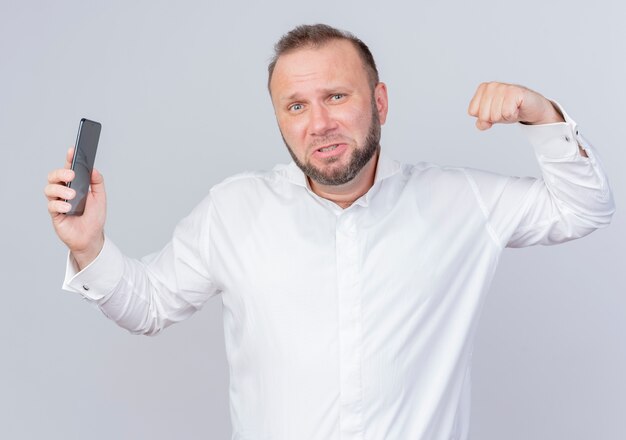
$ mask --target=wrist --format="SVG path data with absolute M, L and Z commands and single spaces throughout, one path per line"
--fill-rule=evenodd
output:
M 521 121 L 519 122 L 525 125 L 539 125 L 555 123 L 565 122 L 564 116 L 558 106 L 551 101 L 546 99 L 546 106 L 544 111 L 542 115 L 536 119 L 531 121 Z
M 98 256 L 101 252 L 104 245 L 104 236 L 102 236 L 96 240 L 92 241 L 89 246 L 83 249 L 70 249 L 70 252 L 78 267 L 79 271 L 82 270 L 94 261 Z

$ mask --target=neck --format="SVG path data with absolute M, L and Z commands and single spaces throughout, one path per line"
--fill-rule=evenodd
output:
M 356 200 L 367 192 L 373 185 L 376 172 L 376 168 L 380 151 L 373 156 L 361 170 L 353 180 L 341 185 L 322 185 L 307 177 L 312 190 L 317 195 L 333 202 L 342 208 L 345 209 L 352 205 Z

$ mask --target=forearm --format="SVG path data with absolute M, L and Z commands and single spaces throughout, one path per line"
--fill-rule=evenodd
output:
M 63 289 L 79 293 L 89 301 L 95 303 L 107 317 L 132 333 L 153 335 L 170 325 L 188 317 L 199 308 L 204 301 L 215 291 L 201 281 L 202 277 L 192 276 L 172 262 L 172 273 L 160 273 L 154 266 L 164 259 L 171 260 L 174 253 L 171 244 L 157 255 L 138 260 L 124 256 L 109 239 L 106 239 L 101 252 L 93 262 L 79 272 L 70 255 Z M 179 276 L 187 279 L 180 282 Z
M 141 269 L 140 262 L 136 262 L 124 256 L 110 240 L 106 238 L 100 253 L 86 265 L 82 266 L 73 253 L 69 255 L 63 289 L 70 291 L 80 293 L 85 299 L 96 304 L 104 314 L 122 327 L 133 333 L 153 334 L 160 330 L 156 319 L 148 319 L 152 314 L 149 300 L 145 299 L 154 296 L 147 280 L 146 271 Z
M 542 178 L 530 191 L 521 223 L 511 238 L 510 246 L 522 246 L 535 243 L 548 244 L 557 243 L 581 237 L 610 223 L 615 207 L 607 176 L 592 146 L 580 135 L 577 125 L 565 114 L 566 123 L 558 123 L 540 127 L 527 126 L 523 128 L 533 145 L 542 174 Z

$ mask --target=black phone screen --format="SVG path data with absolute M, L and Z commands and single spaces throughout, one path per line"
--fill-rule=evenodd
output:
M 67 185 L 76 191 L 76 197 L 68 201 L 72 207 L 66 214 L 73 215 L 82 215 L 84 210 L 94 165 L 96 152 L 101 130 L 101 123 L 82 118 L 80 122 L 77 138 L 74 157 L 73 158 L 71 169 L 75 171 L 75 177 L 72 182 Z

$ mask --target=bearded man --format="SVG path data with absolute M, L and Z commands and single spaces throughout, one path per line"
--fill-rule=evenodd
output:
M 280 131 L 294 162 L 267 171 L 238 174 L 213 187 L 207 197 L 176 227 L 171 241 L 162 251 L 139 261 L 126 257 L 104 233 L 105 197 L 103 177 L 94 170 L 84 216 L 65 216 L 75 192 L 64 184 L 74 179 L 70 166 L 73 150 L 68 151 L 65 168 L 52 171 L 45 191 L 55 231 L 70 250 L 64 287 L 96 303 L 108 317 L 133 333 L 152 334 L 191 315 L 211 297 L 219 295 L 223 303 L 226 349 L 230 372 L 230 401 L 234 440 L 323 439 L 467 439 L 471 356 L 480 309 L 504 247 L 554 244 L 581 237 L 609 223 L 614 207 L 607 180 L 591 146 L 580 135 L 576 125 L 558 105 L 526 87 L 500 83 L 481 83 L 468 107 L 480 130 L 497 123 L 521 123 L 536 152 L 543 179 L 509 177 L 470 169 L 443 167 L 427 163 L 403 164 L 385 156 L 379 142 L 388 111 L 387 87 L 380 81 L 372 54 L 361 39 L 325 25 L 295 27 L 278 42 L 269 70 L 268 86 Z

